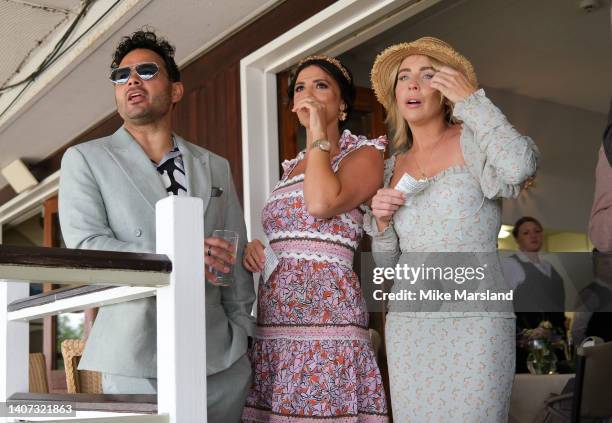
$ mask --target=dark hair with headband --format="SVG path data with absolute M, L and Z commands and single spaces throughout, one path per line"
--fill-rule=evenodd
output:
M 110 68 L 117 68 L 125 56 L 132 51 L 136 49 L 147 49 L 153 51 L 163 59 L 170 81 L 175 82 L 180 81 L 180 73 L 177 65 L 174 59 L 175 47 L 166 40 L 158 36 L 152 31 L 146 29 L 137 31 L 130 35 L 122 38 L 113 55 L 113 61 Z
M 349 119 L 354 106 L 355 93 L 355 89 L 351 72 L 334 57 L 322 56 L 311 56 L 307 57 L 301 61 L 291 75 L 287 93 L 292 103 L 293 102 L 297 77 L 302 70 L 310 66 L 316 66 L 323 70 L 335 80 L 340 89 L 340 94 L 342 99 L 346 105 L 345 111 L 347 118 L 344 122 L 340 122 L 341 126 Z
M 536 224 L 540 229 L 541 230 L 543 229 L 542 224 L 536 219 L 532 217 L 528 216 L 525 216 L 517 220 L 512 231 L 513 237 L 517 239 L 520 228 L 520 226 L 524 224 L 525 223 L 532 222 Z

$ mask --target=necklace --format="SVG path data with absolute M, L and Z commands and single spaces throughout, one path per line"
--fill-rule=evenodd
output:
M 434 143 L 432 148 L 431 148 L 429 156 L 426 162 L 426 163 L 430 163 L 433 155 L 433 153 L 438 145 L 442 140 L 446 134 L 447 132 L 447 128 L 445 128 L 445 129 L 439 138 Z M 428 181 L 429 181 L 429 178 L 426 173 L 423 169 L 416 157 L 416 153 L 413 156 L 418 169 L 421 174 L 421 180 Z

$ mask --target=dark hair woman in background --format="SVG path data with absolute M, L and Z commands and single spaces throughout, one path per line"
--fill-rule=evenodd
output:
M 502 261 L 505 279 L 510 287 L 514 289 L 514 305 L 517 318 L 517 333 L 521 333 L 523 329 L 536 329 L 542 321 L 549 321 L 556 332 L 566 338 L 565 317 L 564 312 L 565 294 L 563 280 L 560 275 L 551 264 L 541 258 L 540 254 L 543 244 L 543 228 L 541 223 L 533 217 L 527 216 L 517 219 L 512 232 L 520 250 Z M 528 371 L 526 363 L 527 353 L 524 349 L 518 349 L 516 359 L 516 373 L 524 373 Z M 564 360 L 563 352 L 559 350 L 558 359 Z

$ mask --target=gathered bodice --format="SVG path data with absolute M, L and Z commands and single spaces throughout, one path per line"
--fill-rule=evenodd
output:
M 399 240 L 399 246 L 402 252 L 445 251 L 457 252 L 466 251 L 494 251 L 497 247 L 497 235 L 501 222 L 501 210 L 497 200 L 487 199 L 484 195 L 477 179 L 471 174 L 467 165 L 459 165 L 448 168 L 430 179 L 430 184 L 422 191 L 409 197 L 407 204 L 399 209 L 394 216 L 394 227 Z M 395 163 L 395 155 L 386 162 L 385 185 L 388 186 Z
M 297 157 L 283 163 L 283 175 L 268 199 L 262 214 L 262 225 L 272 249 L 280 259 L 285 258 L 304 259 L 337 263 L 352 269 L 353 257 L 363 233 L 363 210 L 358 207 L 327 219 L 319 219 L 308 213 L 303 194 L 304 174 L 288 177 L 305 155 L 303 150 Z M 343 159 L 357 149 L 368 146 L 384 151 L 387 142 L 385 137 L 370 140 L 362 136 L 355 136 L 347 130 L 342 133 L 339 143 L 340 151 L 331 161 L 332 169 L 337 172 Z

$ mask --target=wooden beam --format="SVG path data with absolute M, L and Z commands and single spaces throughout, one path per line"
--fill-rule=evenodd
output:
M 172 269 L 172 264 L 166 256 L 156 254 L 100 251 L 59 248 L 29 247 L 20 247 L 0 245 L 0 276 L 4 279 L 9 279 L 17 281 L 54 281 L 70 284 L 84 284 L 88 285 L 99 284 L 142 286 L 163 286 L 169 284 L 169 276 Z
M 157 272 L 118 270 L 80 269 L 61 267 L 27 266 L 29 267 L 0 264 L 0 274 L 3 279 L 13 280 L 15 282 L 42 282 L 48 280 L 54 280 L 64 284 L 80 284 L 93 285 L 106 284 L 136 286 L 166 286 L 169 282 L 169 274 Z
M 157 254 L 74 249 L 62 248 L 26 247 L 0 245 L 0 265 L 36 266 L 41 267 L 60 267 L 78 269 L 123 270 L 144 271 L 170 273 L 173 267 L 167 256 Z
M 58 356 L 56 347 L 57 339 L 57 315 L 43 317 L 43 337 L 42 342 L 48 381 L 50 392 L 54 392 L 56 389 Z M 43 201 L 43 247 L 54 248 L 62 246 L 59 237 L 59 217 L 58 219 L 59 207 L 58 196 L 56 195 Z M 43 283 L 43 293 L 49 293 L 60 286 L 50 283 Z

